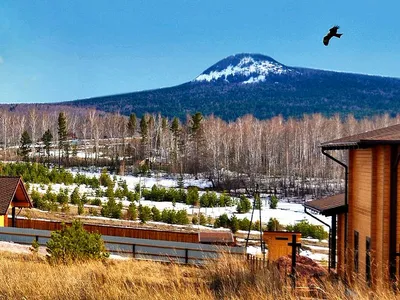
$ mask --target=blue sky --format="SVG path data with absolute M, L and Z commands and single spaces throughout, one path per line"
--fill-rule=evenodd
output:
M 192 80 L 208 67 L 227 56 L 244 52 L 266 54 L 286 65 L 400 77 L 400 20 L 398 14 L 400 10 L 400 1 L 354 0 L 350 1 L 302 0 L 249 1 L 201 0 L 149 0 L 113 1 L 65 0 L 37 1 L 1 0 L 0 5 L 0 103 L 53 102 L 173 86 Z M 328 47 L 323 46 L 322 38 L 331 26 L 339 24 L 344 35 L 340 40 L 334 39 Z

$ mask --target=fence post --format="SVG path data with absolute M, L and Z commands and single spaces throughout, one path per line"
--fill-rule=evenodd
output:
M 188 264 L 189 263 L 189 259 L 188 252 L 190 250 L 186 249 L 185 250 L 185 264 Z
M 134 259 L 136 256 L 135 254 L 136 250 L 135 252 L 136 248 L 135 244 L 132 244 L 132 251 L 133 253 L 132 254 Z

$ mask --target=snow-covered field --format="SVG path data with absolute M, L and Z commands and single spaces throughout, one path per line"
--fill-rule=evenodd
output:
M 303 220 L 307 220 L 310 224 L 323 225 L 319 221 L 306 214 L 302 205 L 297 203 L 292 203 L 290 198 L 279 199 L 277 209 L 270 209 L 267 196 L 261 198 L 262 204 L 261 221 L 266 224 L 270 218 L 276 218 L 280 224 L 285 225 L 294 224 Z M 156 206 L 159 210 L 168 209 L 173 209 L 178 210 L 185 209 L 190 214 L 201 212 L 205 215 L 215 218 L 225 213 L 230 217 L 233 215 L 240 219 L 245 218 L 251 219 L 251 212 L 239 215 L 236 211 L 236 204 L 229 207 L 199 208 L 181 203 L 175 203 L 175 207 L 172 202 L 158 202 L 146 200 L 142 198 L 139 204 L 151 207 Z M 150 188 L 155 184 L 160 187 L 171 188 L 178 188 L 178 183 L 177 179 L 159 176 L 153 177 L 117 176 L 117 181 L 125 181 L 129 190 L 133 190 L 137 184 L 145 188 Z M 327 261 L 329 256 L 325 253 L 328 248 L 317 246 L 311 246 L 312 252 L 309 250 L 302 251 L 301 254 L 319 261 Z M 189 176 L 185 176 L 183 181 L 184 187 L 192 186 L 196 186 L 202 189 L 213 186 L 210 181 L 203 179 L 195 179 Z M 94 191 L 89 187 L 80 185 L 79 190 L 80 194 L 86 193 L 88 200 L 96 198 Z M 53 184 L 51 189 L 55 192 L 67 188 L 70 193 L 75 189 L 76 185 Z M 32 187 L 43 193 L 47 190 L 47 186 L 36 184 L 31 184 Z M 100 172 L 78 172 L 82 175 L 100 177 Z M 250 246 L 247 252 L 256 254 L 260 252 L 259 248 Z M 316 215 L 319 219 L 328 224 L 331 222 L 330 218 L 320 215 Z M 255 209 L 253 217 L 253 222 L 260 219 L 260 211 Z M 125 207 L 129 206 L 130 202 L 126 200 L 121 201 Z M 99 216 L 94 216 L 90 218 L 105 219 Z M 101 201 L 106 202 L 107 198 L 102 196 Z M 77 175 L 77 171 L 72 170 L 73 175 Z M 327 231 L 330 229 L 324 226 Z M 172 225 L 176 227 L 181 225 Z M 200 195 L 204 192 L 200 191 Z M 200 225 L 192 226 L 199 227 Z
M 277 209 L 269 209 L 268 198 L 262 198 L 261 222 L 267 223 L 270 218 L 276 218 L 280 224 L 285 225 L 294 224 L 303 220 L 307 220 L 310 224 L 323 225 L 319 221 L 306 214 L 302 205 L 297 203 L 290 203 L 291 198 L 280 199 Z M 236 211 L 236 205 L 229 207 L 197 208 L 181 203 L 176 203 L 174 207 L 172 202 L 158 202 L 141 199 L 140 204 L 151 207 L 155 206 L 161 210 L 166 208 L 179 210 L 184 209 L 190 214 L 201 212 L 206 216 L 217 217 L 225 213 L 230 217 L 234 214 L 239 218 L 251 218 L 251 212 L 239 215 Z M 133 190 L 138 183 L 145 188 L 150 188 L 155 184 L 161 187 L 170 188 L 174 188 L 178 187 L 177 179 L 160 177 L 116 176 L 118 181 L 125 181 L 129 189 Z M 212 186 L 211 182 L 205 179 L 197 179 L 186 177 L 183 179 L 184 187 L 192 186 L 196 186 L 202 189 Z M 51 189 L 55 192 L 67 188 L 71 194 L 76 185 L 53 184 Z M 86 193 L 89 199 L 95 198 L 94 192 L 90 187 L 80 186 L 79 191 L 81 194 Z M 100 177 L 100 172 L 78 172 L 81 174 L 91 177 Z M 325 223 L 330 223 L 330 217 L 320 215 L 316 216 Z M 260 220 L 260 210 L 254 210 L 253 221 Z M 40 192 L 44 193 L 48 187 L 41 188 L 39 184 L 30 185 L 35 188 Z M 125 207 L 129 206 L 130 201 L 121 201 Z M 107 197 L 102 197 L 102 202 L 107 201 Z M 70 171 L 75 175 L 78 173 L 77 171 Z M 325 230 L 329 229 L 325 225 Z

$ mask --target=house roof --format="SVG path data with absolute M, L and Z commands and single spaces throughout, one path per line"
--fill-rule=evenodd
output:
M 213 231 L 213 232 L 209 231 L 211 232 L 206 231 L 208 232 L 200 232 L 199 235 L 199 242 L 202 243 L 217 243 L 221 244 L 230 243 L 234 243 L 234 239 L 232 233 L 227 231 L 221 231 L 217 232 Z
M 344 194 L 339 194 L 315 200 L 309 201 L 304 204 L 304 207 L 312 210 L 322 214 L 326 216 L 329 216 L 334 215 L 339 213 L 343 213 L 347 211 L 347 208 L 345 204 L 345 194 L 343 193 Z
M 18 207 L 29 207 L 29 208 L 33 206 L 22 181 L 21 177 L 5 176 L 0 176 L 0 215 L 5 215 L 12 202 L 13 206 Z
M 327 150 L 344 149 L 359 148 L 363 148 L 374 145 L 379 144 L 400 144 L 400 124 L 390 126 L 370 131 L 330 141 L 322 143 L 320 147 Z

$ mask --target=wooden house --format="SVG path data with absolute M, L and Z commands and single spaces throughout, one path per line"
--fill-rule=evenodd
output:
M 15 227 L 16 208 L 30 208 L 33 206 L 31 201 L 26 190 L 21 177 L 14 177 L 9 176 L 5 177 L 0 177 L 0 227 L 9 226 L 8 221 L 8 211 L 11 207 L 12 215 L 12 226 Z
M 337 256 L 337 264 L 332 264 L 338 274 L 347 280 L 360 282 L 364 281 L 373 288 L 378 288 L 388 282 L 394 282 L 400 275 L 399 259 L 400 255 L 400 169 L 400 124 L 327 142 L 321 144 L 322 152 L 345 169 L 345 194 L 333 204 L 332 200 L 330 206 L 318 205 L 314 200 L 305 205 L 307 207 L 332 216 L 331 245 L 337 243 L 337 254 L 335 248 L 331 256 L 334 260 Z M 347 151 L 348 157 L 346 162 L 338 160 L 332 150 L 340 150 Z

